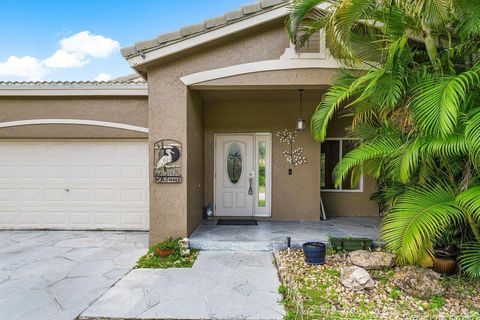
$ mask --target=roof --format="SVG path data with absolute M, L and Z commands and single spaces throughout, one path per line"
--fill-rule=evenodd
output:
M 71 96 L 82 95 L 86 96 L 99 95 L 107 96 L 118 95 L 123 95 L 144 96 L 148 95 L 147 84 L 145 81 L 137 76 L 135 77 L 127 76 L 126 79 L 119 78 L 109 81 L 0 81 L 0 96 L 59 96 L 67 95 Z
M 20 87 L 24 88 L 29 87 L 73 87 L 77 86 L 106 87 L 106 86 L 113 87 L 123 87 L 140 86 L 144 86 L 147 84 L 143 79 L 139 78 L 138 79 L 126 80 L 97 81 L 0 81 L 0 89 L 7 87 L 11 88 L 16 87 Z
M 186 26 L 176 31 L 161 34 L 154 38 L 138 42 L 133 46 L 122 48 L 121 53 L 126 59 L 136 55 L 143 54 L 144 52 L 153 50 L 199 35 L 240 21 L 265 12 L 288 4 L 290 0 L 263 0 L 261 1 L 245 5 L 239 9 L 225 13 L 224 15 L 208 19 L 198 24 Z

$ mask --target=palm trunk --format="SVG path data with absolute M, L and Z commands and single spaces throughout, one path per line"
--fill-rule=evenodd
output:
M 437 57 L 438 55 L 437 45 L 436 47 L 436 41 L 432 35 L 432 31 L 426 24 L 422 22 L 422 26 L 424 39 L 425 46 L 429 57 L 432 64 Z

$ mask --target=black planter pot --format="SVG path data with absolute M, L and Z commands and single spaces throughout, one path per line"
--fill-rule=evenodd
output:
M 308 242 L 303 244 L 303 249 L 305 260 L 306 263 L 310 264 L 319 265 L 323 265 L 325 262 L 326 245 L 324 243 L 318 242 Z

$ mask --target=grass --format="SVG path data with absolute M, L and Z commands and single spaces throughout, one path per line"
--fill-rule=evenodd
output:
M 145 255 L 139 258 L 135 267 L 133 268 L 159 268 L 163 269 L 170 268 L 191 268 L 196 260 L 199 253 L 199 251 L 195 249 L 190 249 L 190 255 L 183 257 L 180 254 L 180 249 L 178 243 L 178 239 L 176 239 L 173 248 L 174 252 L 170 256 L 164 257 L 156 256 L 155 249 L 163 246 L 166 243 L 160 243 L 155 245 L 151 247 Z

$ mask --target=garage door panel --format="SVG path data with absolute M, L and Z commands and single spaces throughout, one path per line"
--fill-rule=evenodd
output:
M 65 180 L 68 176 L 68 168 L 65 166 L 57 165 L 59 166 L 46 166 L 43 168 L 44 172 L 43 177 L 44 179 L 61 180 Z
M 16 175 L 16 167 L 14 166 L 7 166 L 4 165 L 0 166 L 0 181 L 2 181 L 2 179 L 15 177 Z M 0 161 L 1 162 L 3 162 L 1 158 Z M 5 160 L 4 158 L 3 160 Z
M 44 202 L 64 202 L 68 200 L 68 195 L 64 188 L 46 188 L 44 191 Z
M 117 229 L 148 230 L 148 178 L 147 174 L 148 148 L 146 141 L 80 141 L 76 140 L 64 141 L 44 141 L 38 140 L 33 143 L 26 141 L 0 141 L 0 228 L 26 229 L 31 228 L 76 229 Z

